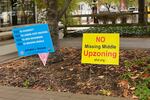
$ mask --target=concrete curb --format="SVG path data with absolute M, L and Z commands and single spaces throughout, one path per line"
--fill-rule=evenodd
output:
M 0 51 L 1 49 L 0 56 L 1 56 L 9 54 L 16 52 L 17 52 L 17 50 L 15 44 L 11 44 L 2 46 L 1 47 Z
M 14 87 L 16 88 L 12 87 L 0 86 L 0 100 L 130 100 L 129 98 L 113 97 L 108 96 L 104 96 L 98 95 L 99 96 L 93 95 L 87 95 L 79 94 L 67 93 L 59 92 L 45 91 L 41 91 L 29 89 L 20 88 Z
M 13 32 L 9 31 L 7 32 L 1 32 L 0 35 L 0 41 L 4 41 L 9 40 L 13 38 L 12 33 Z
M 18 53 L 16 52 L 12 53 L 6 55 L 0 56 L 0 64 L 6 64 L 13 61 L 17 60 L 21 58 L 24 58 L 22 57 L 18 57 Z

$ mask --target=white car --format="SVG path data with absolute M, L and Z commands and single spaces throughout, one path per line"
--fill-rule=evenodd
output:
M 137 13 L 138 12 L 138 8 L 134 7 L 129 7 L 128 10 L 130 12 Z

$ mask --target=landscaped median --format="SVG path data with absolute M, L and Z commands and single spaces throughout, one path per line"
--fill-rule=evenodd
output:
M 46 66 L 44 67 L 38 56 L 25 57 L 5 64 L 0 65 L 0 85 L 7 86 L 21 87 L 39 90 L 55 91 L 60 92 L 68 92 L 80 94 L 98 95 L 102 95 L 119 97 L 134 98 L 138 98 L 141 100 L 147 100 L 150 96 L 150 68 L 150 49 L 121 49 L 120 54 L 120 66 L 106 65 L 81 64 L 81 49 L 66 48 L 62 48 L 58 54 L 58 58 L 49 58 Z

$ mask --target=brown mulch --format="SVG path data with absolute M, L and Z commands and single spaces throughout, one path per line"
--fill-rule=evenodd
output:
M 124 73 L 128 71 L 135 72 L 135 73 L 139 72 L 139 73 L 144 71 L 143 67 L 150 65 L 150 50 L 135 49 L 133 50 L 123 50 L 123 48 L 120 52 L 120 66 L 103 65 L 85 64 L 81 64 L 81 49 L 65 48 L 64 47 L 56 58 L 49 57 L 47 63 L 48 64 L 44 67 L 38 56 L 25 57 L 5 64 L 0 65 L 0 85 L 19 87 L 23 87 L 41 90 L 57 91 L 62 92 L 68 92 L 86 94 L 102 95 L 119 96 L 132 96 L 133 94 L 125 80 L 120 80 L 123 78 L 119 77 Z M 129 61 L 130 63 L 130 68 L 127 69 L 127 64 L 124 62 L 126 62 Z M 137 61 L 136 63 L 134 62 Z M 123 84 L 125 83 L 126 85 Z M 126 90 L 127 87 L 127 92 Z

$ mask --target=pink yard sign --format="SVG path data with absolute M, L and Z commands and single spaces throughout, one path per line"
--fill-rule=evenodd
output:
M 40 59 L 45 67 L 49 54 L 50 53 L 40 53 L 42 54 L 38 54 Z

